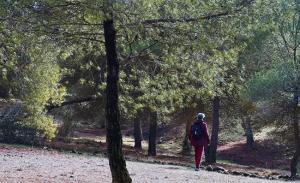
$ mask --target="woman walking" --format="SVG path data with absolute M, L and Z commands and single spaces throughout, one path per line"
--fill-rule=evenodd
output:
M 199 171 L 199 169 L 203 153 L 204 147 L 208 145 L 210 142 L 207 128 L 207 124 L 204 122 L 205 114 L 201 113 L 198 113 L 196 116 L 196 120 L 193 124 L 190 129 L 189 138 L 190 141 L 195 150 L 195 171 Z

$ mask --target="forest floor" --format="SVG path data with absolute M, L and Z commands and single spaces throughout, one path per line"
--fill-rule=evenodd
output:
M 0 144 L 0 182 L 11 183 L 28 183 L 53 182 L 58 183 L 62 182 L 73 183 L 93 183 L 100 182 L 102 183 L 111 182 L 111 177 L 107 159 L 101 156 L 94 156 L 86 154 L 81 155 L 62 152 L 59 152 L 55 150 L 15 146 Z M 145 183 L 156 182 L 164 183 L 171 182 L 209 182 L 236 183 L 240 182 L 247 183 L 270 183 L 285 182 L 278 180 L 270 180 L 238 176 L 228 175 L 201 170 L 199 172 L 195 172 L 191 167 L 155 164 L 131 161 L 127 161 L 127 166 L 134 183 L 135 182 L 141 182 Z
M 243 175 L 249 177 L 258 177 L 266 179 L 288 179 L 289 171 L 289 158 L 285 154 L 287 149 L 267 139 L 260 137 L 256 137 L 256 142 L 253 149 L 249 150 L 246 146 L 244 140 L 237 140 L 233 142 L 228 142 L 220 145 L 218 149 L 218 157 L 217 163 L 211 166 L 205 166 L 204 169 L 211 171 L 216 171 L 222 173 L 230 174 L 235 175 Z M 182 138 L 167 138 L 170 136 L 165 134 L 161 135 L 163 138 L 159 137 L 159 134 L 157 149 L 158 153 L 156 157 L 151 157 L 147 156 L 147 146 L 146 139 L 143 143 L 143 150 L 136 151 L 133 147 L 134 141 L 132 137 L 128 135 L 132 133 L 130 132 L 123 131 L 123 150 L 127 160 L 166 165 L 175 165 L 190 168 L 194 167 L 194 159 L 193 154 L 186 156 L 181 155 L 181 146 Z M 89 153 L 93 155 L 105 155 L 106 151 L 105 135 L 105 129 L 76 129 L 72 138 L 61 140 L 57 140 L 51 143 L 45 145 L 50 148 L 81 154 L 84 153 Z
M 246 145 L 245 139 L 240 139 L 222 144 L 219 145 L 218 150 L 218 164 L 215 166 L 221 166 L 233 171 L 242 171 L 256 173 L 260 176 L 267 176 L 270 174 L 278 174 L 285 175 L 289 174 L 290 157 L 288 149 L 284 146 L 276 144 L 273 140 L 266 138 L 266 136 L 260 134 L 255 137 L 255 143 L 253 149 L 248 149 Z M 176 127 L 165 132 L 165 130 L 159 135 L 157 147 L 158 155 L 153 161 L 161 161 L 164 163 L 179 165 L 184 165 L 193 166 L 193 154 L 189 156 L 182 156 L 181 152 L 182 134 L 177 137 L 172 138 L 170 134 L 180 134 L 180 128 Z M 80 149 L 86 149 L 85 145 L 90 147 L 95 146 L 102 146 L 99 151 L 103 151 L 106 147 L 105 142 L 105 129 L 81 129 L 74 132 L 73 145 L 68 142 L 69 150 L 76 149 L 80 151 Z M 123 141 L 125 154 L 130 156 L 137 157 L 138 160 L 150 160 L 147 156 L 147 140 L 143 141 L 142 145 L 143 147 L 143 151 L 137 151 L 133 148 L 134 144 L 134 138 L 128 134 L 132 134 L 133 133 L 124 131 Z M 54 144 L 58 147 L 65 147 L 65 144 Z M 95 144 L 91 143 L 93 142 L 98 142 Z M 81 144 L 84 147 L 80 147 Z M 166 133 L 168 134 L 161 134 Z

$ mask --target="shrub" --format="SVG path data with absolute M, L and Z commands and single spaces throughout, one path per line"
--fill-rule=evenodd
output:
M 51 139 L 55 137 L 56 129 L 52 122 L 52 119 L 46 116 L 42 115 L 32 115 L 28 116 L 25 112 L 24 107 L 21 102 L 15 102 L 5 106 L 3 110 L 0 111 L 0 141 L 7 143 L 14 143 L 35 144 L 39 143 L 45 139 Z

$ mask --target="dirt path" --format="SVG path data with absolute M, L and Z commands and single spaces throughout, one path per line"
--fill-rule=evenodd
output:
M 41 183 L 39 182 L 46 183 L 61 183 L 102 183 L 111 182 L 111 180 L 108 162 L 105 158 L 92 156 L 60 153 L 55 151 L 50 151 L 31 148 L 16 148 L 4 145 L 0 145 L 0 182 L 3 183 Z M 134 182 L 150 183 L 151 182 L 159 183 L 180 182 L 189 182 L 206 183 L 208 182 L 237 183 L 241 182 L 246 183 L 260 183 L 264 182 L 275 183 L 282 181 L 273 181 L 236 176 L 227 175 L 211 172 L 204 171 L 196 172 L 189 168 L 177 166 L 150 164 L 128 161 L 127 164 L 129 171 Z

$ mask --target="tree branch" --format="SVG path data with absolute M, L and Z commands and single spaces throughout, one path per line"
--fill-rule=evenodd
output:
M 252 4 L 255 0 L 243 0 L 236 9 L 232 11 L 228 11 L 216 13 L 210 13 L 206 15 L 200 17 L 194 18 L 185 18 L 181 19 L 167 18 L 151 19 L 142 21 L 143 22 L 136 23 L 131 24 L 133 25 L 141 24 L 145 25 L 163 23 L 178 23 L 176 22 L 182 23 L 197 22 L 201 20 L 208 20 L 212 19 L 217 18 L 228 16 L 235 13 L 239 12 L 244 8 Z
M 98 97 L 94 95 L 92 96 L 90 96 L 81 98 L 73 99 L 68 101 L 62 102 L 62 103 L 58 105 L 54 104 L 48 104 L 50 105 L 46 106 L 46 110 L 49 112 L 54 109 L 57 108 L 58 108 L 69 105 L 77 104 L 87 102 L 91 102 L 95 101 L 100 97 Z
M 156 42 L 155 42 L 144 48 L 138 51 L 134 54 L 135 53 L 130 53 L 128 56 L 121 60 L 121 62 L 124 62 L 140 56 L 141 56 L 142 52 L 143 53 L 154 46 L 158 44 L 157 40 Z

